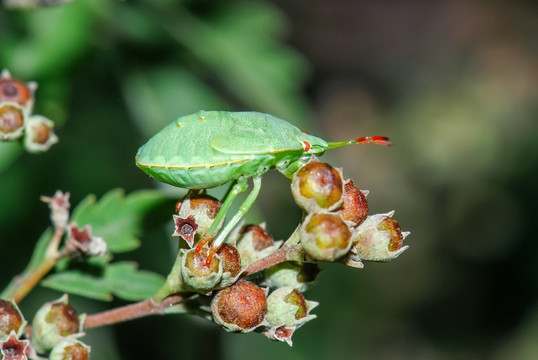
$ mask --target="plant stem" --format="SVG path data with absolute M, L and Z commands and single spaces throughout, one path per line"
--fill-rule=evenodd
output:
M 250 264 L 248 266 L 245 270 L 242 275 L 249 275 L 258 272 L 285 261 L 301 261 L 304 256 L 302 249 L 299 244 L 300 239 L 299 232 L 300 227 L 299 225 L 286 242 L 277 250 L 268 256 Z
M 60 253 L 58 252 L 58 248 L 65 230 L 57 227 L 48 246 L 43 259 L 41 263 L 35 267 L 27 268 L 23 273 L 16 277 L 12 283 L 6 288 L 2 294 L 2 298 L 12 298 L 15 303 L 20 302 L 39 282 L 44 277 L 53 269 L 60 257 Z
M 147 300 L 99 313 L 88 315 L 85 321 L 84 328 L 86 329 L 98 327 L 117 323 L 135 319 L 151 315 L 164 314 L 166 309 L 183 301 L 184 297 L 180 295 L 173 295 L 157 303 L 151 298 Z

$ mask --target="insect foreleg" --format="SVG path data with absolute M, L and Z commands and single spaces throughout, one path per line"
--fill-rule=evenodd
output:
M 237 180 L 233 185 L 226 197 L 222 205 L 213 222 L 205 235 L 207 238 L 211 238 L 213 236 L 219 225 L 225 216 L 230 206 L 238 195 L 244 192 L 248 189 L 248 185 L 246 180 Z
M 246 213 L 247 213 L 255 201 L 258 195 L 261 188 L 261 177 L 256 175 L 253 179 L 253 189 L 241 205 L 239 209 L 232 219 L 228 222 L 224 228 L 218 235 L 213 242 L 212 247 L 218 249 L 224 241 L 228 235 L 235 227 Z
M 295 172 L 309 161 L 309 157 L 305 158 L 301 158 L 299 159 L 294 161 L 287 166 L 279 167 L 278 165 L 276 166 L 277 170 L 285 176 L 290 179 L 292 179 Z

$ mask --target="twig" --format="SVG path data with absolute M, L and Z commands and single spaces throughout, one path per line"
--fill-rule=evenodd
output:
M 164 314 L 166 309 L 183 301 L 184 297 L 180 295 L 172 295 L 158 303 L 151 299 L 110 310 L 99 313 L 88 315 L 85 321 L 84 328 L 86 329 L 98 327 L 117 323 L 135 319 L 151 315 Z

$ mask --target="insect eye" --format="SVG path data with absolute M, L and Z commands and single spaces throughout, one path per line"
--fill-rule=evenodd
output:
M 302 143 L 304 151 L 306 151 L 310 150 L 311 146 L 311 144 L 310 143 L 306 141 L 302 141 Z

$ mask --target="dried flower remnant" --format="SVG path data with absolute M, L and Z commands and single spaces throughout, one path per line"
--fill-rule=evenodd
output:
M 87 225 L 80 229 L 77 223 L 73 222 L 68 226 L 68 234 L 66 242 L 65 250 L 71 257 L 80 256 L 101 256 L 107 253 L 107 244 L 101 237 L 91 236 L 91 226 Z
M 186 218 L 183 218 L 179 216 L 174 214 L 173 218 L 175 226 L 175 230 L 172 236 L 178 236 L 184 239 L 191 249 L 194 243 L 194 239 L 196 232 L 199 227 L 195 220 L 195 216 L 191 215 Z
M 6 340 L 12 331 L 15 331 L 16 335 L 19 336 L 23 333 L 26 323 L 23 316 L 18 307 L 13 301 L 0 300 L 0 342 Z
M 176 204 L 177 215 L 180 219 L 187 220 L 192 216 L 197 226 L 192 235 L 188 235 L 189 241 L 185 239 L 189 244 L 191 248 L 193 243 L 206 235 L 221 207 L 221 202 L 213 197 L 203 194 L 197 194 L 191 191 L 182 199 Z M 222 221 L 215 230 L 216 232 L 222 224 Z M 176 220 L 176 216 L 174 216 L 174 220 Z
M 27 354 L 29 351 L 29 340 L 19 340 L 16 335 L 15 331 L 11 331 L 11 332 L 6 340 L 2 342 L 0 349 L 1 350 L 2 360 L 27 360 L 28 358 Z
M 70 205 L 69 201 L 70 193 L 64 193 L 58 189 L 53 197 L 42 196 L 41 199 L 43 202 L 48 203 L 51 210 L 51 219 L 53 223 L 57 230 L 63 230 L 67 227 L 67 223 L 69 218 L 69 213 Z

